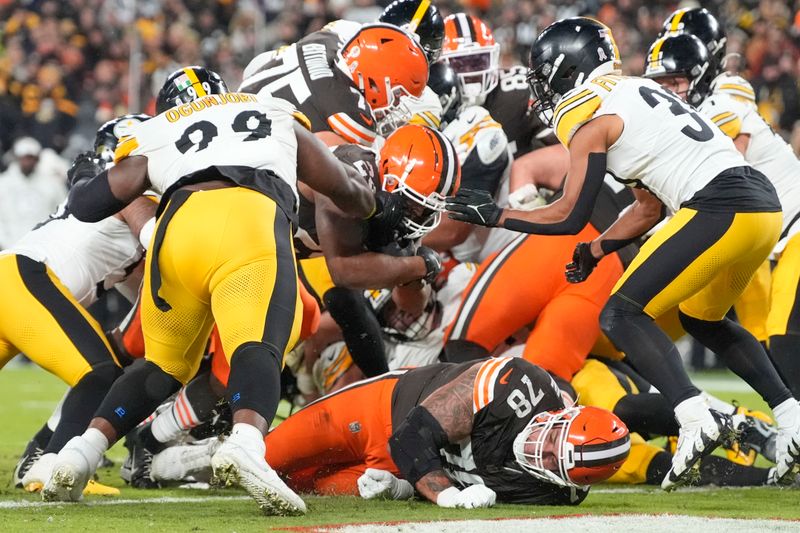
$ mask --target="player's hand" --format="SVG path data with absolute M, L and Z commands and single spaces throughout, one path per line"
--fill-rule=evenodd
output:
M 489 227 L 495 227 L 499 220 L 503 210 L 496 205 L 492 196 L 487 191 L 464 188 L 460 188 L 455 196 L 446 197 L 446 209 L 450 212 L 449 216 L 451 219 Z
M 408 481 L 399 479 L 390 472 L 383 470 L 369 468 L 361 475 L 357 481 L 359 492 L 362 498 L 367 499 L 373 499 L 377 498 L 399 500 L 410 499 L 414 494 L 414 489 Z
M 573 261 L 566 265 L 566 269 L 565 273 L 568 283 L 580 283 L 586 280 L 592 272 L 600 260 L 600 258 L 596 258 L 592 253 L 590 243 L 578 243 L 573 253 Z
M 67 182 L 69 189 L 79 181 L 91 178 L 100 173 L 104 167 L 103 161 L 99 158 L 95 152 L 87 151 L 79 154 L 75 159 L 67 172 Z
M 422 257 L 425 263 L 426 269 L 426 273 L 423 279 L 430 284 L 434 282 L 443 269 L 443 264 L 440 254 L 431 248 L 425 246 L 421 246 L 416 250 L 416 255 Z
M 455 487 L 451 487 L 439 493 L 437 497 L 437 503 L 440 507 L 469 509 L 490 507 L 494 505 L 496 501 L 496 495 L 493 490 L 484 485 L 476 484 L 461 490 Z
M 378 191 L 375 195 L 376 212 L 367 220 L 367 234 L 365 244 L 369 250 L 379 250 L 402 237 L 403 230 L 402 226 L 404 218 L 404 203 L 402 197 L 398 194 L 393 194 L 386 191 Z

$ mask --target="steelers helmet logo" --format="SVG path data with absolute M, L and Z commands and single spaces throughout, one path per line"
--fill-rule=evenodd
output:
M 113 132 L 114 136 L 119 139 L 130 134 L 133 127 L 141 123 L 141 121 L 134 118 L 128 118 L 120 121 L 114 125 Z

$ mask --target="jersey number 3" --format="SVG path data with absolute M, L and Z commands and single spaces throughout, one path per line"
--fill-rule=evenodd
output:
M 644 100 L 650 107 L 654 108 L 663 101 L 669 104 L 669 110 L 675 116 L 679 116 L 687 114 L 697 123 L 700 129 L 696 129 L 688 125 L 682 128 L 681 132 L 688 137 L 699 142 L 705 142 L 713 138 L 714 132 L 709 125 L 704 122 L 696 113 L 689 110 L 685 104 L 676 97 L 666 92 L 645 86 L 640 86 L 639 91 Z
M 250 132 L 242 141 L 252 141 L 265 138 L 271 134 L 271 120 L 263 113 L 253 110 L 247 110 L 240 113 L 235 117 L 231 127 L 234 132 Z M 176 148 L 183 154 L 187 153 L 194 145 L 198 146 L 197 151 L 204 150 L 219 133 L 217 126 L 211 122 L 203 120 L 193 124 L 186 128 L 182 135 L 175 143 Z

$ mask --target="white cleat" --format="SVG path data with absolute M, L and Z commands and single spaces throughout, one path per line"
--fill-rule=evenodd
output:
M 46 482 L 50 479 L 58 455 L 54 453 L 49 453 L 41 456 L 30 468 L 23 477 L 21 481 L 22 487 L 29 492 L 37 492 L 41 491 Z
M 154 456 L 150 468 L 151 478 L 158 482 L 181 481 L 189 477 L 204 479 L 210 479 L 212 467 L 211 459 L 223 441 L 217 437 L 210 438 L 188 444 L 168 447 Z
M 213 456 L 211 460 L 214 476 L 221 486 L 239 485 L 247 491 L 256 501 L 264 514 L 269 515 L 289 516 L 305 514 L 307 510 L 304 501 L 288 487 L 267 463 L 263 456 L 257 456 L 228 439 L 219 448 Z
M 82 437 L 78 436 L 70 440 L 59 453 L 55 461 L 52 474 L 42 490 L 43 501 L 79 501 L 82 497 L 83 492 L 94 472 L 97 460 L 90 460 L 82 451 Z
M 701 458 L 709 454 L 716 448 L 725 442 L 731 441 L 735 436 L 730 417 L 712 410 L 704 410 L 699 412 L 697 417 L 681 426 L 676 450 L 672 459 L 672 466 L 662 482 L 662 489 L 669 491 L 688 483 L 699 474 L 693 467 L 699 462 Z
M 800 405 L 795 404 L 794 408 L 779 417 L 776 416 L 778 427 L 778 433 L 776 441 L 776 468 L 775 477 L 778 484 L 792 479 L 791 473 L 795 465 L 800 459 Z

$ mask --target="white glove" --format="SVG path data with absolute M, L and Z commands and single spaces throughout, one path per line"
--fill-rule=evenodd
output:
M 395 476 L 390 472 L 383 470 L 368 468 L 359 478 L 357 483 L 361 497 L 365 499 L 372 499 L 376 498 L 398 500 L 410 499 L 414 494 L 414 490 L 412 486 L 408 481 L 400 479 Z
M 508 204 L 512 209 L 519 210 L 528 211 L 546 204 L 546 200 L 541 196 L 536 186 L 530 183 L 529 182 L 508 195 Z
M 496 500 L 496 493 L 485 485 L 477 484 L 468 487 L 463 490 L 453 487 L 446 489 L 438 494 L 436 503 L 441 507 L 452 508 L 462 508 L 469 509 L 490 507 L 494 505 Z

